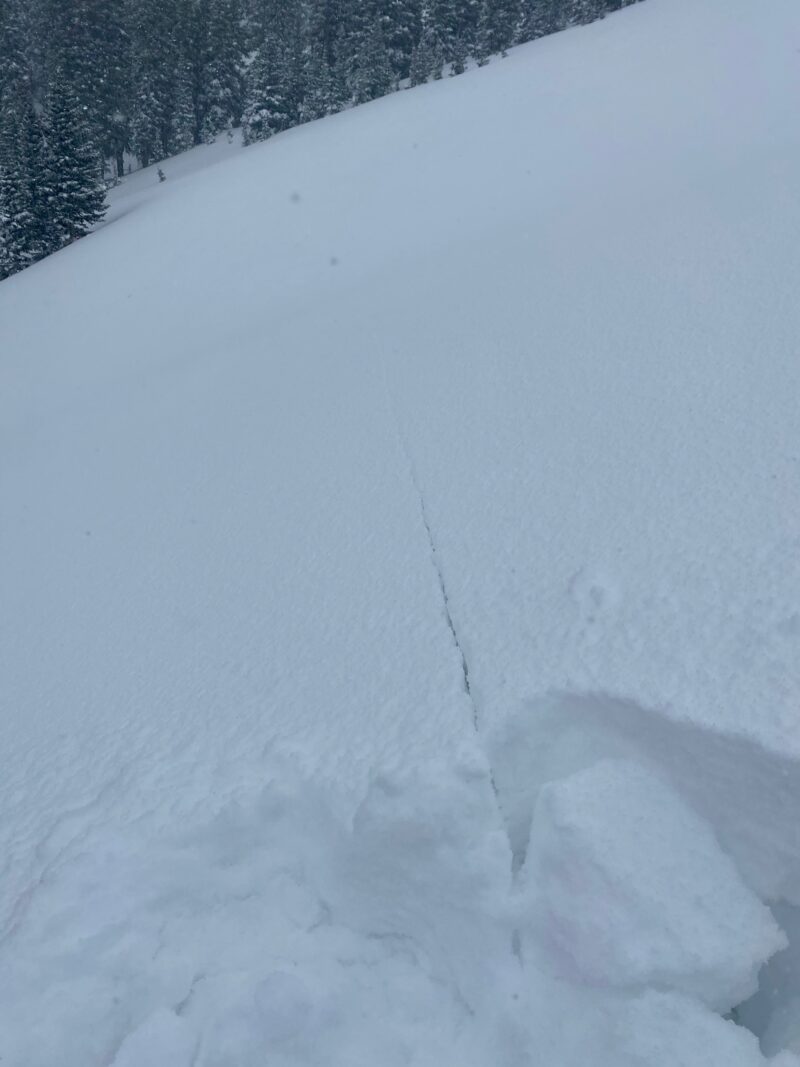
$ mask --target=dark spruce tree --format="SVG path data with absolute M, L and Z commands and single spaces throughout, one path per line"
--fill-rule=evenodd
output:
M 485 57 L 496 54 L 505 54 L 506 50 L 514 43 L 520 20 L 520 0 L 484 0 L 479 17 L 479 30 L 480 42 L 475 49 Z
M 183 10 L 180 48 L 185 61 L 186 78 L 191 89 L 192 131 L 194 144 L 212 140 L 219 132 L 240 125 L 243 104 L 243 76 L 245 49 L 246 23 L 239 0 L 192 0 Z
M 451 63 L 451 76 L 457 76 L 464 73 L 469 55 L 469 50 L 465 38 L 459 35 L 454 42 Z
M 380 21 L 375 21 L 367 32 L 365 40 L 354 57 L 352 69 L 352 81 L 351 86 L 354 103 L 358 104 L 367 102 L 385 95 L 392 91 L 396 82 Z
M 28 54 L 31 43 L 31 29 L 28 9 L 23 6 L 22 0 L 0 0 L 0 106 L 4 111 L 16 108 L 32 95 L 32 87 L 31 66 Z
M 452 54 L 455 37 L 458 31 L 455 0 L 428 0 L 423 17 L 423 26 L 430 29 L 435 42 L 435 48 L 444 62 L 449 62 Z
M 489 62 L 492 53 L 491 44 L 492 31 L 490 23 L 491 19 L 488 2 L 484 1 L 482 7 L 477 28 L 473 53 L 478 65 L 483 66 Z
M 563 0 L 523 0 L 521 16 L 517 36 L 519 43 L 523 44 L 563 29 L 566 24 Z
M 409 78 L 411 87 L 427 82 L 437 72 L 441 73 L 444 60 L 443 56 L 439 50 L 435 33 L 429 24 L 424 26 L 420 38 L 411 56 Z
M 19 112 L 12 113 L 7 107 L 0 116 L 0 279 L 6 278 L 20 270 L 39 257 L 35 254 L 30 255 L 34 226 L 34 216 L 31 210 L 30 196 L 32 188 L 23 154 L 22 117 Z
M 132 94 L 131 105 L 131 142 L 133 150 L 144 167 L 183 150 L 195 143 L 196 120 L 192 87 L 192 72 L 188 53 L 190 0 L 130 0 L 131 67 Z
M 19 138 L 18 115 L 13 115 L 7 110 L 0 114 L 0 281 L 10 276 L 24 267 L 22 251 L 24 246 L 21 237 L 28 228 L 29 220 L 25 215 L 25 207 L 22 202 L 22 178 L 19 156 Z
M 205 64 L 202 70 L 198 130 L 198 140 L 211 140 L 218 132 L 240 126 L 244 103 L 244 24 L 239 0 L 210 0 L 208 39 Z
M 16 113 L 6 112 L 0 127 L 0 271 L 4 277 L 21 270 L 61 247 L 62 242 L 56 219 L 55 189 L 53 185 L 54 161 L 50 146 L 50 139 L 32 104 L 28 99 Z
M 0 279 L 10 276 L 45 254 L 37 235 L 40 230 L 37 203 L 38 157 L 44 148 L 43 132 L 33 107 L 31 70 L 27 53 L 28 40 L 25 13 L 20 0 L 0 0 Z
M 291 98 L 290 81 L 284 55 L 277 41 L 273 39 L 264 43 L 257 53 L 248 71 L 246 86 L 246 95 L 242 126 L 244 143 L 248 145 L 268 138 L 290 127 L 293 123 L 293 108 Z
M 585 25 L 604 15 L 607 7 L 606 0 L 568 0 L 565 4 L 566 24 L 570 26 Z
M 479 0 L 429 0 L 422 16 L 424 24 L 431 27 L 435 37 L 438 51 L 446 63 L 463 62 L 463 57 L 474 54 L 480 9 Z
M 266 139 L 302 121 L 308 58 L 305 44 L 307 36 L 304 8 L 294 0 L 269 0 L 264 17 L 268 28 L 266 34 L 248 68 L 245 81 L 245 98 L 242 125 L 245 144 Z
M 88 124 L 98 155 L 98 167 L 102 173 L 109 162 L 114 176 L 120 177 L 124 170 L 124 154 L 130 145 L 130 72 L 129 36 L 126 30 L 126 10 L 124 0 L 48 0 L 47 9 L 50 23 L 49 44 L 46 54 L 47 79 L 50 83 L 58 73 L 68 81 Z
M 105 189 L 97 168 L 97 145 L 93 139 L 91 126 L 69 82 L 61 74 L 56 74 L 48 97 L 46 115 L 47 165 L 50 202 L 49 221 L 55 246 L 61 247 L 85 235 L 105 215 Z
M 300 108 L 300 120 L 304 122 L 316 120 L 332 113 L 336 110 L 331 72 L 331 70 L 321 45 L 316 44 L 307 51 L 304 80 L 305 90 Z
M 411 59 L 422 32 L 422 0 L 380 0 L 376 12 L 376 20 L 380 23 L 390 66 L 395 79 L 400 80 L 409 78 Z

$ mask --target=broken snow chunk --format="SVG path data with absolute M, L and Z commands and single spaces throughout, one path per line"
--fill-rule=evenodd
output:
M 615 1022 L 617 1052 L 614 1058 L 615 1067 L 762 1067 L 770 1063 L 777 1067 L 776 1061 L 767 1061 L 762 1055 L 755 1037 L 748 1031 L 714 1014 L 695 1001 L 680 995 L 650 991 L 621 1006 Z M 789 1056 L 781 1067 L 797 1067 L 797 1061 Z
M 639 762 L 611 758 L 542 788 L 534 815 L 524 877 L 531 902 L 532 928 L 541 948 L 560 973 L 585 983 L 630 988 L 651 985 L 695 995 L 715 1009 L 726 1010 L 754 992 L 759 966 L 786 943 L 769 910 L 747 889 L 731 859 L 722 851 L 709 826 L 666 784 Z

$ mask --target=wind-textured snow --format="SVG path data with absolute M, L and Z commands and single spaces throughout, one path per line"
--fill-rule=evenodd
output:
M 223 141 L 127 179 L 99 232 L 0 286 L 0 623 L 0 1055 L 4 1067 L 401 1067 L 749 1067 L 798 1064 L 796 949 L 800 900 L 800 341 L 800 8 L 794 0 L 648 0 L 593 25 L 540 40 L 478 70 L 294 130 L 246 152 Z

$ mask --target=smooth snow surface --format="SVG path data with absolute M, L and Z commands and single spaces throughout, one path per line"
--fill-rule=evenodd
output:
M 764 1041 L 722 1016 L 753 992 L 758 965 L 786 943 L 777 926 L 800 905 L 800 195 L 800 7 L 795 0 L 647 0 L 601 22 L 528 45 L 486 67 L 301 128 L 247 151 L 223 141 L 126 180 L 99 232 L 0 286 L 0 814 L 0 1055 L 4 1067 L 534 1067 L 746 1067 L 798 1065 L 797 983 L 784 975 L 796 941 L 766 969 L 780 1012 L 753 999 L 737 1013 Z

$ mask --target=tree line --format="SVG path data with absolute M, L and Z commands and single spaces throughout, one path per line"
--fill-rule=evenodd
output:
M 0 278 L 6 277 L 85 234 L 103 216 L 106 187 L 133 165 L 148 166 L 217 136 L 221 131 L 241 127 L 246 145 L 291 127 L 379 97 L 400 87 L 463 72 L 470 58 L 481 64 L 512 46 L 574 25 L 588 23 L 634 0 L 0 0 Z

